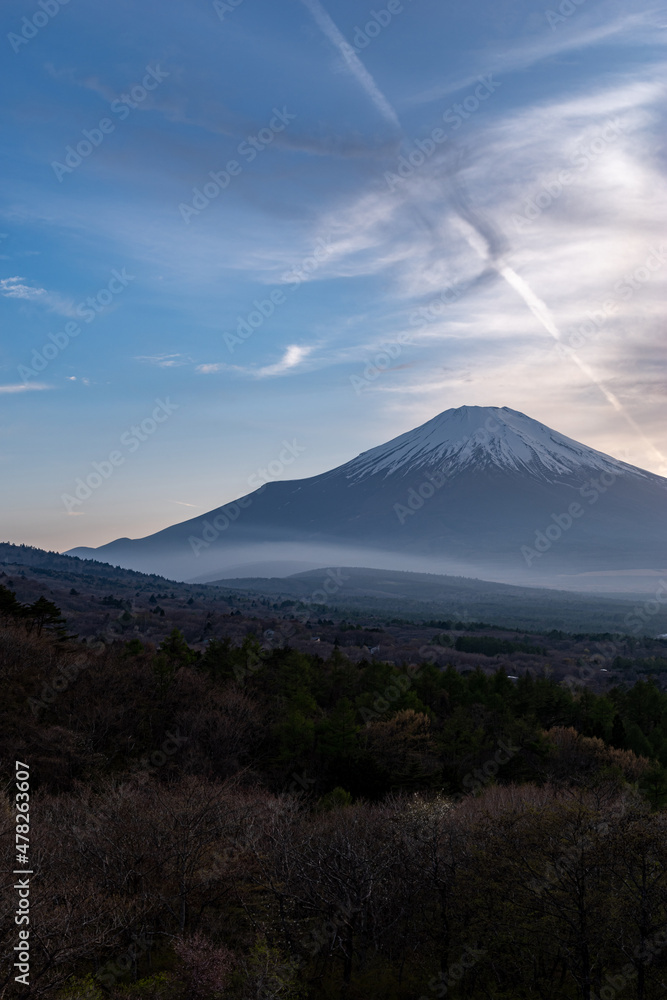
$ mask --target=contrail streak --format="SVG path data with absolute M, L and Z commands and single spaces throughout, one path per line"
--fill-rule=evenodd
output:
M 553 315 L 544 302 L 532 290 L 524 278 L 507 265 L 496 265 L 496 270 L 521 297 L 544 327 L 561 346 L 586 377 L 594 384 L 613 408 L 622 416 L 643 442 L 660 460 L 662 469 L 667 471 L 667 459 L 662 453 L 645 435 L 640 427 L 615 394 L 611 392 L 572 348 L 562 342 L 560 331 L 554 320 Z
M 560 331 L 549 308 L 533 291 L 527 281 L 508 265 L 502 262 L 505 245 L 504 237 L 490 222 L 473 209 L 460 182 L 454 179 L 460 168 L 460 162 L 447 171 L 454 207 L 458 214 L 482 239 L 487 249 L 486 255 L 469 239 L 488 267 L 497 273 L 520 297 L 549 334 L 560 344 L 586 377 L 595 385 L 615 411 L 619 413 L 647 447 L 658 457 L 663 468 L 667 469 L 667 459 L 647 437 L 620 401 L 570 347 L 563 343 Z M 341 53 L 349 69 L 362 86 L 380 113 L 402 136 L 402 143 L 406 140 L 398 115 L 357 56 L 319 0 L 301 0 L 325 35 Z M 435 242 L 440 242 L 434 228 L 416 205 L 417 215 L 430 230 Z
M 561 333 L 551 311 L 546 304 L 532 289 L 527 281 L 502 260 L 502 237 L 496 233 L 491 223 L 473 209 L 460 182 L 453 179 L 455 171 L 448 174 L 454 194 L 454 202 L 460 215 L 483 240 L 487 249 L 486 256 L 474 240 L 468 239 L 469 243 L 496 273 L 506 281 L 522 299 L 547 332 L 564 348 L 567 354 L 613 408 L 628 424 L 644 444 L 659 460 L 663 471 L 667 471 L 667 458 L 646 436 L 643 431 L 615 394 L 597 377 L 595 373 L 578 355 L 575 351 L 563 342 Z
M 313 16 L 318 25 L 326 36 L 341 53 L 351 72 L 357 79 L 369 96 L 382 116 L 396 129 L 400 132 L 401 126 L 398 117 L 395 111 L 379 89 L 372 76 L 363 65 L 330 16 L 323 7 L 320 0 L 301 0 Z

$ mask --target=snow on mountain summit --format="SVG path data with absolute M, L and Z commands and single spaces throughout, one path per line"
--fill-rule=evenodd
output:
M 70 553 L 180 580 L 219 580 L 229 576 L 257 576 L 257 564 L 306 562 L 321 566 L 369 566 L 554 586 L 562 579 L 574 587 L 600 580 L 604 590 L 628 590 L 628 573 L 648 588 L 654 576 L 665 572 L 667 479 L 603 455 L 508 407 L 463 407 L 449 410 L 345 464 L 302 480 L 270 482 L 265 489 L 139 539 L 117 540 L 97 549 L 78 549 Z M 581 502 L 580 514 L 564 514 Z M 549 550 L 536 543 L 546 535 Z
M 549 481 L 554 477 L 572 475 L 581 469 L 650 478 L 650 474 L 586 446 L 555 431 L 540 422 L 507 407 L 462 406 L 444 411 L 422 425 L 360 455 L 343 467 L 347 478 L 355 480 L 378 474 L 404 473 L 416 468 L 437 466 L 449 477 L 471 468 L 480 469 L 494 467 L 507 471 L 526 473 Z

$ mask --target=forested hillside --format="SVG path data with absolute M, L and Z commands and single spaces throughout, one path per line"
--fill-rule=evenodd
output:
M 6 783 L 18 758 L 30 764 L 32 788 L 32 987 L 15 987 L 8 957 L 15 943 L 11 879 L 3 889 L 3 995 L 78 997 L 249 998 L 270 997 L 519 998 L 663 997 L 667 964 L 667 695 L 652 677 L 598 692 L 526 670 L 513 681 L 502 666 L 461 670 L 429 662 L 394 665 L 373 657 L 353 662 L 335 645 L 325 656 L 248 635 L 239 643 L 213 637 L 203 649 L 193 649 L 176 628 L 157 647 L 132 639 L 89 645 L 68 637 L 57 614 L 37 623 L 6 600 L 0 634 L 0 751 Z M 9 798 L 2 812 L 5 837 L 14 825 Z M 543 658 L 544 650 L 529 645 L 520 655 Z M 504 653 L 482 635 L 487 654 Z M 468 647 L 476 638 L 461 636 L 454 645 Z

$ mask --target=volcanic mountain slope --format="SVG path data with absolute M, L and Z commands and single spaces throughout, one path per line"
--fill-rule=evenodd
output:
M 626 589 L 627 575 L 640 571 L 658 572 L 665 564 L 667 480 L 591 449 L 508 407 L 461 407 L 443 412 L 421 426 L 363 454 L 332 471 L 303 480 L 271 483 L 235 502 L 142 539 L 120 539 L 96 549 L 75 548 L 71 554 L 182 579 L 270 575 L 265 565 L 286 560 L 315 566 L 356 565 L 478 576 L 515 582 L 560 585 L 570 576 L 579 588 L 582 574 L 618 575 L 619 590 Z

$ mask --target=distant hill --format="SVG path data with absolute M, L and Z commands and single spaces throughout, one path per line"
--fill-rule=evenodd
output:
M 502 623 L 523 628 L 556 628 L 571 631 L 590 629 L 630 632 L 640 624 L 639 632 L 657 636 L 667 618 L 667 606 L 642 624 L 637 617 L 636 609 L 643 606 L 632 594 L 600 597 L 563 590 L 509 585 L 469 578 L 352 567 L 301 572 L 285 578 L 234 578 L 214 581 L 211 585 L 248 594 L 256 593 L 283 600 L 292 599 L 308 605 L 313 603 L 342 610 L 351 609 L 423 621 L 437 618 L 450 618 Z
M 551 589 L 510 585 L 470 578 L 355 567 L 321 568 L 284 577 L 235 578 L 189 584 L 23 545 L 0 543 L 0 584 L 10 577 L 21 601 L 33 600 L 43 592 L 49 595 L 81 634 L 92 634 L 99 625 L 99 606 L 87 605 L 82 592 L 99 599 L 113 598 L 120 603 L 106 608 L 118 607 L 115 628 L 124 632 L 132 629 L 148 636 L 163 635 L 171 622 L 191 632 L 201 631 L 203 624 L 189 625 L 208 606 L 228 615 L 232 607 L 251 618 L 259 602 L 276 609 L 284 602 L 309 610 L 314 621 L 321 615 L 375 620 L 400 619 L 418 622 L 446 619 L 467 622 L 477 621 L 528 630 L 560 629 L 568 632 L 599 631 L 655 636 L 667 631 L 667 606 L 639 599 L 631 595 L 595 596 Z M 144 618 L 142 609 L 153 594 L 161 595 L 159 604 L 165 612 L 164 619 Z M 121 623 L 124 612 L 140 615 L 122 627 Z
M 95 577 L 112 581 L 152 581 L 157 584 L 166 582 L 166 578 L 153 574 L 147 574 L 113 565 L 109 563 L 90 559 L 81 559 L 75 556 L 40 549 L 36 547 L 5 542 L 0 542 L 0 565 L 6 567 L 17 566 L 35 568 L 45 571 Z

